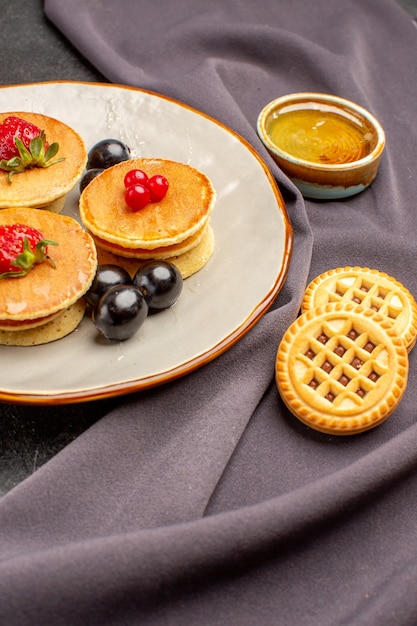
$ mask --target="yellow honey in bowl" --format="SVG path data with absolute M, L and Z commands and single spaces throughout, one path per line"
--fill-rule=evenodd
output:
M 297 109 L 280 112 L 271 119 L 268 128 L 268 133 L 272 142 L 276 145 L 278 149 L 287 153 L 298 159 L 324 165 L 349 163 L 366 157 L 373 149 L 373 135 L 369 128 L 361 120 L 339 114 L 332 111 L 311 109 Z

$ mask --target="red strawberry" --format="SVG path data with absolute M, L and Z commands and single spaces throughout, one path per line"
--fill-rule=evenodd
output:
M 15 143 L 15 137 L 21 139 L 25 147 L 29 150 L 30 142 L 31 140 L 41 135 L 41 129 L 33 124 L 15 116 L 8 116 L 0 125 L 0 159 L 8 160 L 15 156 L 19 156 L 19 152 Z M 45 148 L 48 149 L 48 144 L 45 142 Z
M 49 161 L 58 153 L 59 145 L 56 143 L 49 145 L 46 139 L 44 131 L 40 129 L 35 125 L 27 121 L 15 116 L 7 116 L 0 125 L 0 168 L 9 172 L 9 182 L 14 173 L 22 173 L 26 168 L 37 167 L 48 167 L 64 159 L 57 159 L 54 161 Z
M 11 277 L 18 277 L 26 275 L 37 264 L 47 261 L 54 267 L 56 266 L 47 253 L 47 245 L 57 245 L 56 242 L 45 240 L 40 232 L 36 229 L 27 225 L 17 224 L 11 225 L 0 225 L 0 279 Z

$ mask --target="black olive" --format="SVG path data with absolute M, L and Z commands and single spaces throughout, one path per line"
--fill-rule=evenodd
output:
M 133 279 L 133 284 L 137 286 L 142 291 L 146 301 L 150 310 L 154 311 L 166 309 L 174 304 L 180 295 L 183 287 L 183 281 L 181 273 L 175 265 L 167 261 L 150 261 L 138 269 Z
M 98 331 L 108 339 L 122 341 L 130 338 L 140 327 L 146 319 L 148 312 L 148 307 L 141 291 L 133 285 L 121 285 L 109 288 L 101 297 L 96 306 L 93 310 L 92 319 Z
M 131 158 L 131 149 L 124 143 L 117 139 L 108 138 L 98 142 L 89 150 L 86 168 L 88 170 L 93 169 L 106 169 L 120 162 L 125 161 Z
M 100 168 L 91 168 L 93 169 L 86 170 L 82 176 L 79 183 L 79 187 L 80 193 L 82 193 L 86 187 L 91 181 L 92 180 L 104 170 Z
M 129 273 L 123 268 L 117 265 L 111 264 L 98 265 L 95 276 L 88 291 L 84 294 L 84 298 L 88 304 L 94 307 L 102 295 L 110 288 L 118 285 L 127 284 L 133 284 Z

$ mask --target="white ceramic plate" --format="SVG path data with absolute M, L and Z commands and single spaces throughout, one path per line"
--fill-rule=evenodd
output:
M 207 266 L 185 281 L 181 297 L 174 307 L 147 319 L 136 335 L 127 341 L 108 345 L 99 342 L 92 321 L 86 317 L 75 332 L 63 339 L 47 345 L 26 348 L 0 346 L 0 400 L 22 403 L 60 403 L 81 401 L 119 395 L 166 382 L 200 367 L 223 352 L 241 338 L 268 309 L 282 287 L 287 271 L 292 248 L 292 231 L 282 197 L 267 167 L 247 142 L 218 122 L 197 111 L 165 97 L 137 89 L 105 84 L 58 82 L 4 87 L 0 89 L 0 111 L 35 111 L 58 118 L 78 131 L 89 149 L 97 140 L 109 137 L 120 138 L 130 146 L 135 156 L 168 158 L 190 164 L 208 174 L 217 190 L 217 201 L 211 221 L 215 235 L 215 251 Z M 78 218 L 78 187 L 67 197 L 64 213 Z

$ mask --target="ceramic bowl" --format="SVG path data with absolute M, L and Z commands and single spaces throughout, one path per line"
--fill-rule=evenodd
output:
M 385 134 L 381 125 L 368 111 L 351 101 L 332 95 L 316 93 L 298 93 L 277 98 L 265 106 L 260 113 L 257 122 L 257 130 L 260 138 L 280 168 L 294 183 L 305 197 L 325 200 L 352 196 L 366 189 L 376 177 L 380 161 L 385 145 Z

